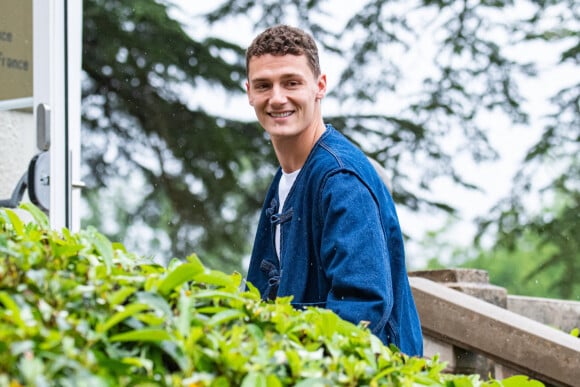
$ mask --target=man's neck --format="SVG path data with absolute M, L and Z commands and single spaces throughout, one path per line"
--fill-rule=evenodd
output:
M 284 172 L 290 173 L 302 168 L 312 149 L 324 132 L 326 128 L 323 121 L 321 120 L 310 130 L 305 131 L 298 136 L 292 137 L 279 137 L 271 139 L 277 158 Z

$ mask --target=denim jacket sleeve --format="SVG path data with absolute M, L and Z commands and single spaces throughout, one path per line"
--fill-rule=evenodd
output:
M 361 321 L 368 322 L 371 331 L 381 337 L 390 336 L 395 333 L 387 324 L 394 302 L 389 254 L 386 238 L 385 227 L 381 218 L 378 202 L 364 182 L 356 174 L 346 171 L 341 171 L 328 176 L 320 192 L 319 214 L 322 224 L 321 260 L 331 286 L 326 306 L 334 311 L 343 318 L 356 324 Z

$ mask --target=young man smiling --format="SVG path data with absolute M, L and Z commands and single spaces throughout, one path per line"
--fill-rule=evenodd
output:
M 395 208 L 390 194 L 365 155 L 333 127 L 323 121 L 320 102 L 326 94 L 327 81 L 320 69 L 317 46 L 311 36 L 299 29 L 283 25 L 267 29 L 255 38 L 246 53 L 248 99 L 261 125 L 269 135 L 280 165 L 265 199 L 256 234 L 247 280 L 259 289 L 264 299 L 273 299 L 278 296 L 293 296 L 292 304 L 298 308 L 313 306 L 329 308 L 343 318 L 356 324 L 366 321 L 370 330 L 384 342 L 394 344 L 408 355 L 422 356 L 422 333 L 406 270 L 403 240 Z

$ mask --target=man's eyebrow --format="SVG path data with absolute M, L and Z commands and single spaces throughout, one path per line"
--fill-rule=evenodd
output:
M 282 79 L 297 78 L 304 78 L 304 75 L 299 73 L 285 73 L 287 74 L 283 74 L 279 77 Z M 259 77 L 257 78 L 252 78 L 251 77 L 250 82 L 254 83 L 255 82 L 270 82 L 271 80 L 270 78 L 266 77 Z
M 252 83 L 263 82 L 269 82 L 269 79 L 267 78 L 254 78 L 250 79 L 251 84 Z

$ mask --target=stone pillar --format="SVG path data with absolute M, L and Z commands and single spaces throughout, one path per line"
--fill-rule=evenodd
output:
M 478 269 L 459 269 L 449 269 L 418 271 L 410 272 L 409 276 L 421 277 L 438 283 L 503 308 L 507 308 L 507 289 L 490 284 L 487 271 Z M 433 338 L 426 338 L 425 355 L 430 357 L 436 353 L 427 353 L 432 350 L 441 355 L 442 360 L 449 362 L 447 371 L 457 374 L 479 374 L 485 381 L 490 377 L 504 376 L 508 370 L 499 370 L 493 361 L 484 356 L 480 355 L 469 350 L 452 345 L 444 351 L 433 345 Z M 497 375 L 498 371 L 502 375 Z

